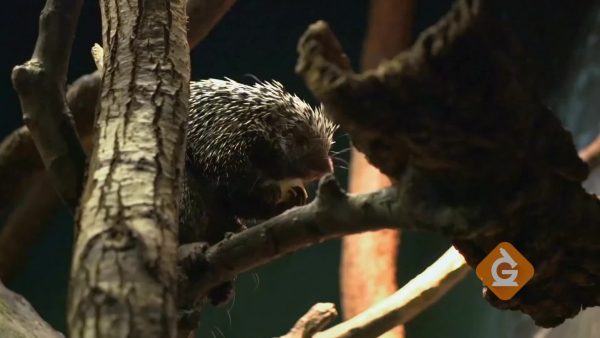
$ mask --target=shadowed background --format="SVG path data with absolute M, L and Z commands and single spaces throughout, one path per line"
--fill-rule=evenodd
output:
M 309 24 L 319 19 L 328 21 L 357 69 L 366 26 L 369 1 L 299 0 L 240 0 L 204 42 L 192 51 L 192 79 L 226 76 L 244 82 L 254 81 L 245 74 L 251 74 L 261 79 L 276 79 L 302 98 L 316 104 L 293 69 L 296 61 L 296 42 Z M 340 241 L 332 241 L 284 258 L 254 272 L 243 274 L 237 281 L 237 295 L 233 304 L 207 312 L 198 335 L 203 337 L 252 338 L 272 337 L 287 332 L 299 316 L 315 303 L 321 301 L 335 302 L 339 308 L 339 277 Z M 25 265 L 8 286 L 26 297 L 49 323 L 61 331 L 66 332 L 65 313 L 67 284 L 73 237 L 73 222 L 65 209 L 50 224 Z M 407 337 L 508 337 L 510 328 L 516 326 L 530 327 L 530 321 L 518 315 L 498 311 L 487 304 L 481 297 L 481 284 L 472 273 L 464 281 L 434 306 L 406 325 Z M 13 66 L 30 58 L 37 32 L 37 21 L 43 0 L 26 0 L 5 3 L 2 14 L 0 37 L 4 53 L 0 53 L 0 101 L 4 106 L 0 118 L 0 138 L 21 125 L 21 116 L 17 97 L 10 82 L 10 73 Z M 591 89 L 579 95 L 582 87 L 597 86 L 598 75 L 586 68 L 594 60 L 581 57 L 572 70 L 573 74 L 569 88 L 564 90 L 570 99 L 557 95 L 556 104 L 564 112 L 573 111 L 566 124 L 579 134 L 578 146 L 583 146 L 597 134 L 599 116 L 581 102 L 589 102 Z M 430 264 L 448 248 L 449 242 L 437 236 L 403 232 L 399 263 L 399 285 L 403 284 Z M 87 1 L 84 5 L 72 54 L 69 82 L 95 69 L 89 51 L 92 44 L 101 41 L 98 1 Z M 448 8 L 451 2 L 447 0 L 417 0 L 414 32 L 418 32 L 436 21 Z M 584 40 L 579 49 L 581 55 L 588 55 L 590 45 L 596 50 L 598 42 Z M 347 138 L 339 134 L 333 150 L 342 150 L 349 146 Z M 342 183 L 347 182 L 347 171 L 340 168 L 335 174 Z

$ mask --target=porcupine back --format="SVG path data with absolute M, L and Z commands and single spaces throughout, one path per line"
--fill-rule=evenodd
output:
M 186 168 L 182 206 L 182 222 L 194 228 L 195 237 L 220 239 L 220 235 L 204 233 L 208 221 L 213 229 L 217 223 L 222 231 L 237 231 L 238 218 L 258 218 L 272 216 L 264 207 L 256 207 L 252 202 L 261 199 L 243 195 L 266 181 L 278 181 L 291 178 L 312 179 L 331 171 L 331 164 L 328 154 L 336 126 L 321 113 L 320 109 L 314 109 L 296 96 L 289 93 L 276 81 L 258 82 L 253 85 L 246 85 L 230 80 L 208 79 L 190 83 L 190 110 L 188 121 L 186 155 Z

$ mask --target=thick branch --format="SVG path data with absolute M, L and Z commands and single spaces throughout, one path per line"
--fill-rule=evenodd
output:
M 175 308 L 177 215 L 180 192 L 180 174 L 183 168 L 186 120 L 189 97 L 189 50 L 186 38 L 185 2 L 181 0 L 145 0 L 132 7 L 127 0 L 101 1 L 103 27 L 104 71 L 97 133 L 91 158 L 88 179 L 81 201 L 78 236 L 76 242 L 71 277 L 69 304 L 70 337 L 174 337 L 176 333 L 176 313 Z
M 373 70 L 355 75 L 339 43 L 325 23 L 319 22 L 309 28 L 299 43 L 300 56 L 296 69 L 311 90 L 325 105 L 325 111 L 351 135 L 354 145 L 366 154 L 371 163 L 396 180 L 405 208 L 413 213 L 414 228 L 429 228 L 449 236 L 471 266 L 476 266 L 499 242 L 509 241 L 519 249 L 537 269 L 533 278 L 511 301 L 501 301 L 488 292 L 484 295 L 496 307 L 522 310 L 542 326 L 554 326 L 578 313 L 581 308 L 600 304 L 600 263 L 597 258 L 600 253 L 600 202 L 582 189 L 581 183 L 587 176 L 588 170 L 575 151 L 570 134 L 563 129 L 558 118 L 534 95 L 518 62 L 523 59 L 522 50 L 493 17 L 495 13 L 476 0 L 460 0 L 440 22 L 423 33 L 412 48 Z M 393 223 L 403 224 L 404 218 Z
M 187 14 L 189 18 L 188 27 L 188 42 L 191 48 L 192 48 L 205 38 L 208 34 L 234 4 L 236 0 L 189 0 L 187 3 Z
M 0 231 L 0 280 L 8 281 L 21 263 L 49 220 L 55 215 L 56 211 L 61 205 L 59 197 L 53 190 L 29 131 L 26 127 L 21 127 L 6 137 L 0 145 L 0 177 L 5 183 L 0 183 L 0 205 L 7 208 L 15 204 Z M 95 109 L 101 82 L 100 74 L 96 72 L 81 77 L 69 86 L 66 96 L 67 102 L 75 118 L 76 127 L 85 148 L 89 149 L 91 145 L 91 133 Z
M 29 303 L 21 296 L 9 290 L 0 281 L 0 331 L 3 337 L 24 338 L 61 338 L 64 336 L 56 331 L 40 317 Z
M 395 187 L 368 194 L 347 196 L 343 193 L 333 177 L 329 176 L 320 182 L 317 198 L 308 205 L 292 209 L 261 224 L 234 235 L 209 248 L 200 244 L 190 244 L 181 246 L 179 250 L 179 261 L 184 273 L 179 289 L 180 293 L 179 299 L 183 301 L 180 307 L 184 309 L 191 309 L 194 301 L 203 299 L 208 291 L 219 284 L 232 279 L 238 274 L 267 263 L 287 254 L 332 238 L 338 238 L 344 235 L 385 228 L 391 225 L 409 226 L 413 224 L 411 211 L 406 208 Z
M 391 296 L 380 302 L 358 315 L 329 329 L 314 335 L 315 338 L 355 338 L 378 337 L 396 326 L 406 323 L 437 301 L 465 277 L 470 269 L 459 252 L 451 247 L 446 253 L 424 271 Z
M 72 210 L 77 206 L 82 186 L 85 161 L 85 155 L 74 127 L 71 114 L 65 99 L 66 77 L 74 34 L 82 3 L 82 0 L 48 0 L 40 16 L 38 39 L 31 60 L 22 65 L 15 67 L 12 74 L 13 85 L 19 95 L 24 121 L 28 128 L 49 174 L 50 181 L 60 196 Z

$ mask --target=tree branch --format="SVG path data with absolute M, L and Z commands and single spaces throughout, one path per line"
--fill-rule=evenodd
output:
M 77 22 L 83 0 L 47 0 L 40 16 L 38 39 L 31 60 L 13 69 L 12 78 L 14 87 L 19 95 L 24 121 L 29 130 L 49 175 L 50 181 L 58 193 L 72 211 L 77 207 L 82 185 L 85 161 L 85 155 L 74 127 L 71 114 L 65 100 L 65 87 L 71 47 Z
M 287 254 L 324 241 L 350 234 L 384 228 L 399 224 L 410 227 L 411 223 L 411 211 L 406 208 L 395 187 L 368 194 L 348 196 L 342 191 L 333 177 L 329 176 L 321 179 L 316 199 L 307 205 L 295 208 L 249 229 L 234 235 L 208 248 L 204 244 L 195 243 L 183 245 L 179 248 L 179 260 L 182 271 L 179 289 L 180 309 L 192 309 L 195 301 L 201 301 L 209 290 L 218 285 L 233 278 L 238 274 L 267 263 Z
M 188 25 L 188 42 L 191 48 L 203 40 L 234 4 L 236 0 L 189 0 L 187 3 L 187 14 L 189 18 Z
M 176 333 L 176 314 L 175 309 L 177 225 L 178 205 L 184 156 L 185 132 L 189 98 L 189 49 L 186 37 L 185 1 L 144 0 L 132 7 L 127 0 L 103 0 L 101 4 L 103 29 L 104 71 L 97 133 L 91 158 L 88 178 L 81 201 L 78 233 L 72 265 L 68 316 L 71 337 L 174 337 Z
M 596 240 L 600 235 L 600 202 L 582 189 L 581 182 L 587 177 L 588 169 L 577 155 L 570 136 L 553 113 L 539 100 L 525 78 L 526 74 L 519 64 L 523 51 L 499 24 L 485 1 L 459 0 L 445 17 L 422 34 L 411 49 L 380 65 L 376 70 L 355 75 L 338 41 L 325 23 L 319 22 L 309 28 L 299 43 L 300 56 L 296 69 L 316 97 L 323 102 L 326 112 L 350 134 L 354 145 L 367 155 L 368 160 L 397 182 L 398 195 L 404 207 L 411 212 L 415 228 L 433 230 L 449 236 L 471 266 L 476 266 L 499 242 L 508 241 L 515 245 L 536 268 L 535 277 L 510 301 L 501 301 L 487 291 L 484 296 L 496 307 L 518 310 L 528 314 L 541 326 L 554 326 L 575 315 L 583 308 L 600 304 L 599 266 L 600 243 Z M 405 217 L 390 224 L 405 224 Z
M 310 338 L 319 332 L 333 320 L 337 316 L 337 312 L 333 303 L 317 303 L 304 315 L 299 319 L 290 331 L 290 332 L 279 338 Z
M 470 270 L 460 253 L 451 247 L 445 254 L 394 294 L 380 302 L 358 315 L 329 329 L 314 335 L 315 338 L 355 338 L 378 337 L 393 328 L 408 322 L 437 301 L 465 277 Z
M 29 303 L 21 296 L 9 290 L 0 281 L 0 331 L 3 337 L 26 338 L 61 338 L 65 336 L 56 331 L 40 317 Z

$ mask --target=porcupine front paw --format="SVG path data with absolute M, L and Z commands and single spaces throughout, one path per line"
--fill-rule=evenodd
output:
M 308 195 L 304 187 L 302 179 L 290 179 L 288 180 L 279 181 L 279 185 L 281 193 L 280 199 L 277 203 L 277 205 L 281 205 L 287 209 L 292 207 L 306 204 L 308 200 Z

